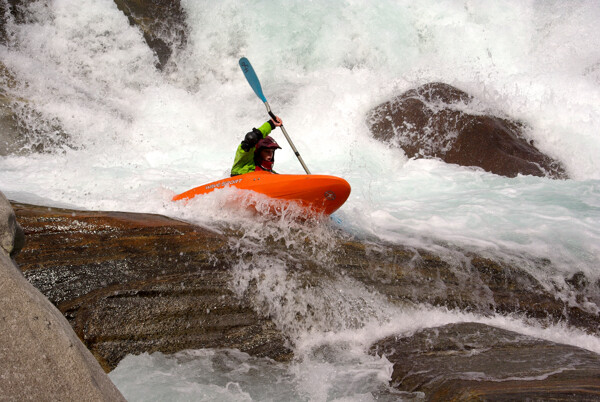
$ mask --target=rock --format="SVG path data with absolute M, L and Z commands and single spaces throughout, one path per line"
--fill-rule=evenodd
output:
M 578 271 L 565 281 L 569 284 L 575 289 L 577 290 L 581 290 L 586 289 L 590 285 L 589 281 L 585 275 L 585 273 L 581 271 Z
M 8 13 L 7 4 L 4 2 L 0 2 L 0 44 L 6 44 L 7 40 L 7 34 L 6 29 L 7 17 L 6 17 Z
M 544 324 L 565 323 L 600 335 L 600 320 L 596 311 L 600 303 L 600 287 L 578 289 L 574 287 L 565 290 L 583 301 L 581 305 L 574 305 L 547 291 L 541 283 L 522 268 L 479 256 L 474 253 L 455 250 L 455 255 L 439 256 L 427 251 L 383 243 L 375 244 L 367 242 L 344 241 L 336 257 L 337 266 L 347 274 L 376 292 L 386 295 L 391 302 L 401 303 L 427 304 L 483 314 L 517 314 L 538 320 Z M 548 262 L 540 261 L 538 269 L 543 272 L 551 269 Z M 585 305 L 593 305 L 589 310 Z
M 372 347 L 372 352 L 386 357 L 393 365 L 393 372 L 390 384 L 400 390 L 410 392 L 423 392 L 427 400 L 600 400 L 600 355 L 576 347 L 558 344 L 477 323 L 459 323 L 423 330 L 411 336 L 390 337 L 380 341 Z
M 107 371 L 112 370 L 125 355 L 156 351 L 171 353 L 186 349 L 215 348 L 235 348 L 258 357 L 267 356 L 279 360 L 288 360 L 292 354 L 284 345 L 285 339 L 268 318 L 258 316 L 247 301 L 238 299 L 228 286 L 231 277 L 227 237 L 196 226 L 157 215 L 128 213 L 75 211 L 13 204 L 27 238 L 27 243 L 17 260 L 26 278 L 46 295 L 68 319 L 78 335 Z
M 23 231 L 19 224 L 17 223 L 15 214 L 9 202 L 4 195 L 0 191 L 0 253 L 13 257 L 22 249 L 25 240 Z
M 183 49 L 187 42 L 187 34 L 186 15 L 179 0 L 113 0 L 118 8 L 128 17 L 130 24 L 140 28 L 149 47 L 153 50 L 157 57 L 157 68 L 164 69 L 174 51 Z M 0 2 L 0 44 L 7 44 L 9 40 L 9 33 L 6 29 L 8 17 L 18 24 L 28 23 L 32 19 L 27 8 L 31 0 L 5 0 Z
M 6 238 L 14 235 L 14 214 L 7 214 L 6 210 L 11 208 L 5 197 L 0 192 L 0 234 L 3 244 L 0 250 L 0 370 L 0 387 L 3 400 L 80 400 L 121 401 L 125 400 L 91 354 L 82 344 L 65 318 L 45 297 L 26 280 L 8 256 L 10 245 L 7 250 L 6 244 L 16 244 L 14 240 L 6 242 Z
M 0 44 L 6 44 L 8 41 L 8 33 L 6 30 L 6 26 L 9 18 L 11 18 L 18 21 L 23 19 L 21 8 L 21 0 L 9 0 L 5 1 L 0 1 Z
M 265 356 L 280 360 L 291 359 L 291 351 L 284 346 L 286 339 L 269 318 L 261 315 L 260 298 L 253 300 L 252 290 L 241 299 L 232 294 L 232 244 L 238 243 L 244 234 L 225 230 L 218 234 L 196 226 L 155 215 L 126 213 L 63 210 L 13 203 L 14 208 L 27 236 L 27 245 L 16 258 L 26 278 L 39 289 L 58 307 L 106 370 L 113 369 L 126 354 L 159 351 L 170 353 L 184 349 L 210 347 L 233 347 L 257 356 Z M 289 255 L 291 267 L 303 260 L 300 268 L 293 270 L 298 286 L 316 287 L 325 280 L 335 280 L 336 275 L 347 276 L 400 305 L 423 303 L 482 314 L 517 314 L 539 320 L 542 324 L 560 322 L 600 334 L 600 321 L 595 311 L 587 311 L 550 293 L 534 278 L 522 269 L 467 253 L 454 262 L 425 251 L 395 245 L 352 240 L 340 234 L 327 238 L 329 246 L 327 268 L 314 258 L 314 246 L 287 248 L 284 242 L 266 239 L 266 247 L 281 258 Z M 591 294 L 600 294 L 590 286 L 580 290 Z M 585 304 L 598 303 L 596 299 L 585 298 Z
M 149 46 L 154 52 L 158 59 L 157 68 L 164 69 L 174 51 L 180 49 L 184 48 L 187 42 L 187 35 L 186 14 L 182 8 L 179 0 L 114 0 L 117 6 L 128 18 L 131 25 L 139 27 L 142 31 L 145 39 Z
M 71 143 L 71 137 L 66 133 L 57 119 L 48 119 L 43 116 L 26 100 L 14 95 L 19 84 L 13 74 L 0 62 L 0 157 L 12 154 L 47 153 L 61 151 L 63 147 L 75 148 Z
M 509 177 L 515 177 L 519 174 L 525 175 L 544 176 L 559 179 L 567 179 L 567 174 L 559 162 L 540 152 L 532 143 L 523 136 L 523 124 L 494 116 L 470 114 L 464 110 L 472 101 L 472 97 L 463 91 L 443 83 L 430 83 L 409 91 L 376 107 L 368 113 L 367 120 L 374 138 L 393 144 L 402 148 L 408 157 L 437 157 L 448 163 L 479 167 L 489 172 Z
M 99 400 L 114 401 L 125 400 L 91 354 L 79 340 L 68 322 L 54 306 L 36 289 L 26 280 L 7 256 L 0 254 L 0 320 L 2 327 L 0 334 L 0 365 L 1 369 L 0 384 L 2 391 L 2 399 L 13 400 Z
M 28 84 L 19 81 L 14 74 L 0 61 L 0 157 L 13 154 L 46 153 L 59 151 L 64 147 L 75 148 L 71 143 L 71 137 L 63 128 L 59 120 L 45 117 L 28 100 L 21 97 L 18 90 L 19 86 Z M 0 2 L 0 44 L 11 46 L 10 32 L 6 28 L 9 20 L 17 24 L 24 24 L 38 22 L 27 7 L 32 3 L 37 3 L 31 0 L 6 0 Z M 40 8 L 48 6 L 39 4 Z
M 15 152 L 22 147 L 23 144 L 20 144 L 20 139 L 18 123 L 18 119 L 11 107 L 12 102 L 6 91 L 6 87 L 10 85 L 14 85 L 14 79 L 3 64 L 0 61 L 0 156 L 5 156 Z

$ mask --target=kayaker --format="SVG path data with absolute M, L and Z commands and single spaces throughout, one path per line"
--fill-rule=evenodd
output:
M 273 169 L 275 149 L 282 149 L 273 138 L 269 135 L 273 129 L 282 125 L 282 121 L 279 117 L 275 116 L 275 118 L 266 122 L 258 128 L 254 128 L 246 134 L 244 139 L 237 148 L 233 166 L 231 170 L 231 176 L 234 176 L 251 172 L 262 170 L 275 173 Z

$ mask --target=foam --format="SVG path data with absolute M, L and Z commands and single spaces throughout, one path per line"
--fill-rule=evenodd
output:
M 246 82 L 236 63 L 241 55 L 251 59 L 273 111 L 280 116 L 311 172 L 342 176 L 353 186 L 349 200 L 336 214 L 335 227 L 353 235 L 426 248 L 443 254 L 454 248 L 474 251 L 520 264 L 560 297 L 571 297 L 562 291 L 564 280 L 580 270 L 592 281 L 599 279 L 600 204 L 600 50 L 593 39 L 600 36 L 600 8 L 590 1 L 550 2 L 503 1 L 495 4 L 423 1 L 344 2 L 259 1 L 247 6 L 233 0 L 211 3 L 182 0 L 190 28 L 188 46 L 175 54 L 167 73 L 156 72 L 155 58 L 141 34 L 111 2 L 62 0 L 45 7 L 32 3 L 34 23 L 16 25 L 9 21 L 10 46 L 0 46 L 0 60 L 23 85 L 5 90 L 25 100 L 40 114 L 21 115 L 42 136 L 56 136 L 51 124 L 39 124 L 39 117 L 58 123 L 68 135 L 68 143 L 50 154 L 0 157 L 0 189 L 13 200 L 79 208 L 160 213 L 215 228 L 245 224 L 248 242 L 266 230 L 293 245 L 302 243 L 279 229 L 290 221 L 265 223 L 234 209 L 222 209 L 224 192 L 187 204 L 170 202 L 172 195 L 228 175 L 236 148 L 245 133 L 268 119 L 265 109 Z M 474 95 L 477 101 L 466 108 L 473 113 L 490 113 L 522 120 L 530 127 L 526 133 L 542 151 L 563 161 L 573 180 L 561 181 L 530 177 L 505 178 L 435 160 L 410 160 L 400 150 L 373 140 L 364 119 L 368 110 L 404 91 L 431 81 L 443 81 Z M 600 352 L 598 338 L 574 333 L 573 329 L 545 330 L 503 317 L 483 318 L 438 311 L 428 315 L 429 326 L 470 318 Z M 287 319 L 319 295 L 306 290 L 303 303 L 278 311 L 273 301 L 298 285 L 286 276 L 289 261 L 284 261 L 273 294 L 264 293 L 259 303 L 280 316 L 279 324 L 293 335 L 300 349 L 307 335 Z M 349 307 L 334 320 L 337 336 L 361 337 L 361 329 L 347 320 L 371 296 L 357 284 L 346 284 L 353 291 L 334 300 Z M 283 148 L 277 154 L 276 170 L 287 174 L 304 172 L 277 129 L 273 134 Z M 398 316 L 405 323 L 393 331 L 417 329 L 422 311 Z M 326 239 L 331 226 L 310 225 L 295 231 L 311 231 L 311 237 Z M 383 319 L 360 318 L 361 328 L 388 328 Z M 248 274 L 241 263 L 236 290 L 244 293 Z M 377 302 L 370 312 L 376 317 L 386 316 L 388 305 Z M 542 259 L 552 262 L 543 270 L 531 262 Z M 325 315 L 311 325 L 319 329 L 325 326 Z M 260 261 L 263 270 L 279 261 Z

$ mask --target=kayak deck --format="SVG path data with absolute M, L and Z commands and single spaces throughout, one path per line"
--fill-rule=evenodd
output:
M 196 196 L 206 194 L 218 189 L 229 187 L 234 187 L 241 190 L 250 190 L 274 199 L 296 202 L 302 206 L 315 212 L 329 215 L 342 206 L 349 196 L 351 188 L 347 181 L 339 177 L 324 175 L 298 175 L 276 174 L 260 171 L 231 177 L 202 185 L 175 196 L 172 201 L 191 199 Z

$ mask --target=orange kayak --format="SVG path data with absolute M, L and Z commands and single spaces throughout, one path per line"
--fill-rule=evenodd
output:
M 274 174 L 267 172 L 259 171 L 231 177 L 202 185 L 175 196 L 172 201 L 191 199 L 198 195 L 206 194 L 215 190 L 232 186 L 241 190 L 250 190 L 277 200 L 294 201 L 303 207 L 315 212 L 329 215 L 342 206 L 349 196 L 351 188 L 347 181 L 339 177 L 323 175 L 300 175 Z

